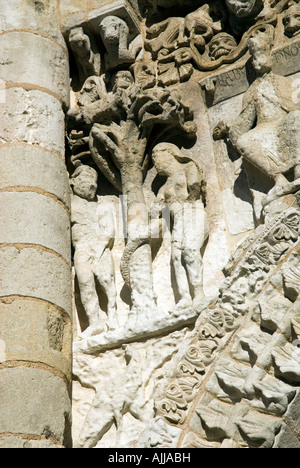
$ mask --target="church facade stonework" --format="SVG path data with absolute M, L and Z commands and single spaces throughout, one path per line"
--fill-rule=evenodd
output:
M 300 0 L 0 0 L 0 444 L 0 448 L 300 448 Z

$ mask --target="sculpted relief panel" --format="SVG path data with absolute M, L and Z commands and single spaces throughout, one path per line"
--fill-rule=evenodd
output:
M 183 2 L 172 0 L 143 1 L 141 11 L 134 11 L 123 1 L 88 14 L 89 21 L 76 25 L 67 31 L 72 73 L 72 105 L 67 114 L 68 165 L 72 190 L 72 226 L 74 289 L 74 393 L 75 445 L 82 447 L 120 446 L 169 447 L 273 446 L 285 428 L 281 419 L 297 395 L 299 365 L 296 356 L 287 364 L 298 330 L 297 314 L 299 273 L 298 263 L 300 164 L 300 147 L 299 48 L 299 1 L 241 0 Z

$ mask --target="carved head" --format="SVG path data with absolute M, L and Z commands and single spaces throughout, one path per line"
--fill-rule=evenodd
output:
M 152 155 L 152 159 L 155 167 L 159 175 L 168 176 L 174 172 L 178 168 L 177 163 L 181 161 L 182 157 L 180 149 L 175 145 L 171 143 L 159 143 L 153 150 Z
M 253 66 L 255 70 L 258 74 L 262 75 L 271 71 L 272 69 L 272 49 L 274 38 L 274 30 L 273 26 L 269 25 L 261 25 L 261 26 L 254 28 L 248 41 L 248 46 L 252 59 Z
M 175 161 L 174 156 L 180 154 L 180 150 L 176 145 L 169 143 L 159 143 L 153 150 L 152 155 L 152 159 L 155 167 L 159 175 L 165 176 L 169 176 Z
M 221 27 L 219 23 L 215 23 L 211 17 L 209 11 L 209 5 L 205 5 L 194 12 L 188 15 L 185 19 L 185 26 L 188 31 L 190 36 L 194 42 L 196 46 L 200 47 L 204 47 L 207 42 L 211 39 L 214 33 L 221 31 Z
M 94 169 L 89 166 L 83 165 L 79 165 L 81 166 L 77 167 L 72 176 L 70 182 L 70 184 L 73 189 L 74 194 L 89 201 L 94 200 L 96 195 L 98 184 L 98 173 Z
M 121 89 L 124 90 L 128 89 L 134 82 L 133 76 L 132 75 L 130 71 L 119 71 L 113 75 L 112 80 L 112 89 L 113 93 L 114 93 Z
M 229 34 L 225 33 L 220 33 L 213 37 L 213 38 L 209 44 L 209 53 L 210 57 L 214 60 L 217 60 L 222 57 L 228 55 L 237 47 L 237 43 L 234 37 Z
M 100 78 L 96 76 L 90 76 L 85 82 L 78 96 L 78 103 L 80 106 L 84 106 L 89 105 L 101 99 L 101 94 L 102 89 L 100 81 Z
M 120 40 L 120 36 L 121 32 L 122 32 L 128 36 L 129 34 L 129 29 L 125 21 L 115 16 L 107 16 L 101 21 L 100 26 L 100 31 L 103 42 L 111 45 L 115 45 L 119 44 Z
M 283 17 L 283 21 L 285 32 L 286 35 L 292 37 L 297 35 L 300 34 L 300 5 L 299 3 L 291 6 L 285 13 Z
M 263 0 L 226 0 L 226 4 L 230 12 L 234 15 L 239 18 L 246 18 L 258 14 L 261 9 L 262 9 L 263 5 Z
M 86 54 L 90 52 L 91 46 L 90 40 L 87 34 L 85 34 L 83 29 L 82 27 L 78 27 L 71 30 L 69 36 L 69 40 L 71 48 L 77 56 L 82 57 L 86 56 Z

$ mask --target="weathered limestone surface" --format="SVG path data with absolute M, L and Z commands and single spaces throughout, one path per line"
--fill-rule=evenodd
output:
M 299 27 L 297 3 L 229 0 L 225 2 L 182 2 L 178 0 L 142 2 L 132 10 L 133 3 L 125 0 L 113 2 L 62 3 L 62 27 L 71 50 L 72 104 L 67 117 L 70 158 L 74 260 L 74 373 L 78 381 L 74 384 L 74 445 L 80 447 L 179 447 L 184 448 L 299 447 L 299 430 L 297 423 L 299 362 L 297 352 L 299 301 L 299 140 Z M 101 267 L 110 273 L 105 282 Z M 91 248 L 101 244 L 100 255 Z M 138 47 L 141 34 L 143 48 Z
M 50 1 L 14 0 L 10 2 L 2 1 L 0 5 L 0 40 L 1 44 L 0 75 L 2 86 L 0 138 L 1 185 L 0 189 L 1 207 L 0 272 L 1 346 L 0 383 L 1 391 L 0 426 L 0 448 L 21 447 L 56 447 L 71 446 L 71 323 L 70 192 L 64 160 L 64 110 L 69 102 L 69 76 L 68 53 L 59 25 L 58 3 Z
M 300 320 L 300 209 L 300 1 L 228 0 L 224 2 L 205 0 L 13 0 L 0 4 L 0 318 L 0 447 L 29 448 L 83 447 L 194 448 L 299 448 Z

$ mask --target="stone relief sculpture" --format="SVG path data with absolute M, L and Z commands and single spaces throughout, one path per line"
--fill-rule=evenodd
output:
M 69 36 L 69 40 L 70 46 L 75 56 L 79 73 L 80 82 L 84 82 L 90 75 L 100 76 L 101 66 L 101 59 L 100 54 L 96 47 L 92 42 L 90 38 L 84 31 L 83 27 L 78 27 L 71 30 Z
M 142 369 L 141 358 L 138 353 L 131 350 L 129 346 L 124 346 L 124 351 L 125 359 L 127 364 L 125 372 L 118 377 L 117 382 L 112 382 L 109 388 L 106 389 L 106 395 L 101 394 L 96 394 L 88 414 L 85 424 L 78 446 L 82 448 L 90 448 L 95 447 L 97 443 L 110 428 L 114 423 L 117 429 L 121 430 L 121 426 L 124 414 L 129 412 L 137 419 L 142 418 L 142 412 L 145 402 L 143 395 L 140 394 L 142 389 Z M 117 447 L 120 442 L 117 440 Z
M 129 28 L 125 21 L 120 18 L 113 16 L 107 16 L 101 21 L 100 26 L 101 37 L 106 48 L 106 53 L 105 57 L 106 63 L 106 70 L 110 70 L 111 68 L 115 68 L 121 65 L 133 63 L 142 48 L 142 43 L 141 36 L 137 36 L 133 41 L 129 42 Z
M 264 5 L 264 1 L 262 0 L 226 0 L 226 4 L 230 12 L 238 18 L 247 18 L 256 16 L 262 9 Z
M 227 33 L 220 33 L 215 36 L 212 39 L 209 44 L 209 55 L 213 60 L 217 60 L 222 57 L 227 56 L 233 51 L 237 48 L 237 43 L 234 37 Z
M 283 22 L 285 33 L 287 36 L 291 37 L 295 37 L 300 34 L 300 7 L 299 3 L 293 3 L 284 14 L 283 17 Z
M 254 30 L 248 44 L 252 59 L 253 66 L 257 74 L 257 78 L 245 94 L 242 113 L 236 121 L 228 125 L 221 123 L 215 128 L 214 134 L 215 138 L 221 138 L 227 135 L 242 157 L 251 163 L 275 182 L 275 187 L 272 191 L 271 196 L 280 188 L 287 185 L 288 181 L 285 175 L 291 168 L 294 172 L 294 180 L 299 179 L 299 136 L 300 113 L 293 101 L 291 94 L 292 86 L 291 81 L 287 78 L 272 73 L 272 58 L 271 53 L 274 31 L 272 26 L 262 26 Z
M 102 52 L 101 70 L 90 65 L 95 49 L 81 25 L 70 36 L 70 47 L 82 60 L 82 87 L 73 97 L 74 106 L 68 112 L 68 137 L 70 152 L 72 199 L 72 229 L 74 252 L 74 267 L 80 291 L 80 298 L 89 322 L 87 330 L 79 330 L 74 345 L 79 401 L 92 389 L 76 442 L 79 447 L 103 446 L 109 439 L 112 446 L 208 448 L 279 446 L 286 435 L 285 421 L 298 401 L 299 359 L 293 343 L 299 338 L 299 270 L 300 108 L 295 96 L 293 76 L 300 67 L 279 71 L 278 57 L 298 57 L 298 2 L 270 1 L 183 2 L 178 0 L 158 0 L 148 5 L 141 34 L 132 35 L 127 21 L 113 10 L 91 27 Z M 236 201 L 240 199 L 254 210 L 252 179 L 247 172 L 242 190 L 237 183 L 243 169 L 242 161 L 248 163 L 259 180 L 265 210 L 274 205 L 274 211 L 259 221 L 251 219 L 250 228 L 232 233 L 229 227 L 230 207 L 223 210 L 229 193 L 240 218 L 245 214 Z M 215 298 L 208 297 L 206 286 L 211 266 L 220 254 L 220 232 L 228 244 L 226 260 L 218 273 L 218 292 Z M 114 212 L 105 200 L 108 193 L 117 199 L 121 194 L 123 241 L 117 245 L 114 241 L 116 230 Z M 198 81 L 212 94 L 222 87 L 218 100 L 204 103 Z M 101 310 L 97 282 L 108 303 L 107 310 Z M 165 208 L 170 212 L 169 230 L 163 225 Z M 111 357 L 116 362 L 112 379 L 110 375 Z M 102 374 L 107 378 L 107 386 L 101 385 Z M 102 188 L 100 177 L 105 195 L 96 195 Z
M 107 326 L 109 330 L 115 330 L 118 326 L 116 303 L 115 268 L 111 250 L 115 239 L 115 222 L 109 206 L 99 202 L 96 195 L 98 176 L 97 172 L 89 166 L 80 165 L 72 175 L 71 184 L 73 188 L 72 213 L 72 239 L 75 251 L 74 256 L 74 265 L 79 285 L 81 300 L 89 322 L 89 326 L 81 336 L 84 337 L 102 332 L 106 329 L 103 319 L 104 314 L 100 309 L 96 285 L 97 280 L 107 296 L 108 303 L 107 312 Z
M 157 197 L 157 203 L 162 204 L 166 203 L 170 210 L 173 222 L 172 237 L 172 259 L 180 300 L 176 307 L 183 308 L 192 307 L 192 300 L 199 301 L 203 298 L 203 272 L 201 250 L 208 236 L 209 230 L 203 202 L 203 176 L 197 166 L 192 160 L 184 159 L 181 155 L 180 151 L 175 145 L 168 143 L 162 143 L 155 147 L 152 154 L 154 165 L 159 175 L 167 177 L 167 182 L 160 190 Z

